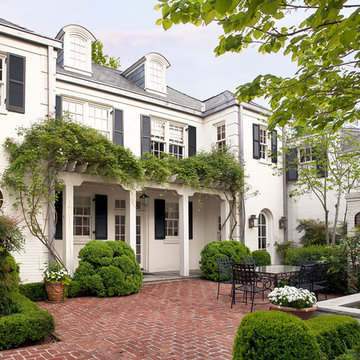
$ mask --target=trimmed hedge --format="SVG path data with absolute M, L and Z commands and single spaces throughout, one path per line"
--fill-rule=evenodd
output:
M 87 293 L 102 297 L 107 296 L 122 296 L 135 293 L 139 291 L 143 280 L 143 276 L 138 263 L 137 263 L 133 249 L 127 244 L 121 241 L 106 241 L 92 240 L 86 244 L 86 246 L 79 251 L 79 267 L 75 270 L 75 274 L 77 292 Z
M 323 353 L 325 354 L 327 359 L 333 359 L 337 356 L 341 356 L 343 354 L 349 349 L 353 349 L 360 346 L 360 325 L 358 321 L 348 316 L 340 315 L 326 315 L 307 320 L 305 323 L 317 340 Z
M 4 350 L 17 347 L 29 341 L 33 341 L 38 340 L 47 335 L 49 335 L 55 330 L 55 324 L 53 316 L 48 311 L 41 309 L 29 299 L 17 292 L 13 292 L 7 295 L 18 307 L 18 312 L 11 315 L 0 317 L 0 350 Z
M 260 266 L 271 265 L 271 258 L 269 253 L 265 250 L 256 250 L 252 252 L 251 251 L 251 256 L 253 256 L 256 260 L 257 264 Z
M 323 257 L 329 258 L 334 252 L 334 249 L 330 247 L 326 246 L 318 245 L 310 245 L 312 246 L 305 247 L 289 248 L 286 252 L 284 262 L 288 265 L 295 265 L 295 259 L 297 258 L 312 259 L 317 258 L 315 259 L 320 259 Z
M 29 299 L 33 301 L 39 301 L 46 300 L 47 298 L 45 287 L 43 282 L 37 282 L 33 283 L 19 284 L 19 293 L 23 295 Z
M 209 243 L 202 249 L 201 254 L 201 264 L 200 268 L 202 276 L 207 279 L 217 281 L 218 279 L 218 269 L 216 261 L 216 258 L 223 258 L 230 257 L 235 262 L 241 262 L 241 258 L 245 256 L 249 256 L 250 252 L 249 248 L 245 246 L 245 244 L 233 240 L 231 241 L 214 241 Z
M 322 360 L 323 356 L 314 336 L 302 320 L 292 315 L 278 311 L 271 311 L 269 312 L 261 311 L 256 312 L 245 315 L 238 328 L 233 347 L 233 360 L 267 360 L 271 359 L 282 360 Z

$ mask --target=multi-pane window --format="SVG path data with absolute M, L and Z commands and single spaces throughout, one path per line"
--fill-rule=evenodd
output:
M 310 162 L 312 161 L 314 156 L 313 152 L 312 147 L 308 147 L 300 149 L 300 163 Z
M 118 210 L 125 210 L 126 208 L 126 201 L 124 200 L 116 199 L 115 202 L 115 209 Z
M 141 257 L 141 216 L 136 216 L 136 261 L 140 264 L 142 260 Z
M 166 203 L 165 206 L 165 232 L 166 236 L 178 236 L 179 234 L 179 207 L 177 203 Z
M 73 120 L 77 122 L 82 123 L 84 122 L 84 103 L 77 102 L 68 100 L 63 100 L 62 107 L 63 111 L 68 113 Z
M 90 236 L 91 214 L 91 204 L 90 197 L 84 197 L 76 196 L 74 199 L 74 229 L 73 234 L 76 236 Z
M 5 94 L 5 58 L 0 57 L 0 109 L 4 106 Z
M 264 214 L 262 213 L 259 214 L 258 223 L 258 249 L 263 250 L 267 249 L 266 248 L 266 218 Z
M 226 139 L 225 124 L 222 125 L 218 126 L 217 127 L 217 136 L 216 140 L 217 148 L 220 150 L 224 149 L 224 148 L 226 145 Z
M 161 92 L 164 91 L 163 87 L 164 83 L 163 74 L 164 73 L 162 65 L 156 61 L 151 61 L 150 64 L 150 81 L 154 90 L 157 90 Z
M 125 215 L 115 215 L 115 240 L 125 241 Z
M 107 133 L 109 129 L 108 128 L 109 123 L 108 119 L 109 117 L 108 113 L 109 113 L 108 109 L 92 105 L 89 104 L 88 111 L 88 115 L 86 119 L 85 120 L 85 124 L 87 125 L 103 132 Z
M 184 144 L 185 130 L 184 126 L 160 120 L 152 119 L 151 124 L 151 153 L 160 158 L 162 153 L 168 153 L 178 158 L 184 158 Z
M 78 36 L 74 35 L 73 34 L 70 38 L 70 58 L 71 64 L 72 66 L 77 68 L 84 69 L 86 66 L 86 44 L 85 40 Z
M 268 159 L 268 146 L 267 142 L 268 142 L 267 132 L 265 128 L 260 128 L 260 137 L 259 135 L 260 143 L 260 158 L 263 159 Z

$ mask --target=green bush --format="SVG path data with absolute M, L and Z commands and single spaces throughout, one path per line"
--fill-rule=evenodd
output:
M 354 349 L 347 349 L 346 352 L 338 357 L 337 357 L 333 360 L 359 360 L 360 358 L 360 346 Z
M 245 315 L 238 328 L 233 348 L 233 360 L 306 360 L 310 359 L 315 360 L 322 360 L 323 358 L 319 345 L 317 344 L 315 336 L 311 334 L 309 329 L 302 320 L 292 315 L 277 311 L 271 311 L 269 312 L 261 311 L 256 312 Z
M 17 292 L 13 292 L 7 295 L 13 303 L 17 304 L 18 312 L 12 315 L 0 317 L 0 350 L 3 350 L 17 347 L 29 341 L 35 341 L 40 339 L 47 335 L 49 335 L 55 330 L 55 324 L 53 316 L 48 311 L 40 309 L 36 304 L 24 296 Z
M 200 267 L 201 273 L 204 278 L 216 281 L 218 280 L 218 269 L 216 261 L 216 258 L 223 258 L 230 257 L 235 262 L 241 262 L 241 258 L 245 256 L 249 256 L 250 252 L 249 248 L 242 243 L 235 241 L 214 241 L 209 243 L 202 249 L 201 254 L 201 265 Z
M 135 254 L 129 245 L 120 241 L 105 241 L 91 240 L 79 253 L 79 266 L 75 271 L 76 284 L 73 285 L 78 293 L 83 292 L 100 296 L 120 296 L 127 295 L 138 292 L 142 284 L 143 276 L 138 263 L 136 261 Z M 72 289 L 69 293 L 73 293 Z
M 348 316 L 340 315 L 327 315 L 311 319 L 310 319 L 305 322 L 310 331 L 316 338 L 322 351 L 326 356 L 327 359 L 332 359 L 345 353 L 347 349 L 353 349 L 360 346 L 360 324 L 354 319 Z
M 300 219 L 296 228 L 297 232 L 305 232 L 300 239 L 300 243 L 304 246 L 319 245 L 326 245 L 326 238 L 325 223 L 317 219 L 316 220 L 312 219 Z
M 37 282 L 33 283 L 19 284 L 19 290 L 20 294 L 24 295 L 24 296 L 33 301 L 39 301 L 46 300 L 47 298 L 45 287 L 43 282 Z
M 271 258 L 269 253 L 265 250 L 256 250 L 252 252 L 251 251 L 251 256 L 255 257 L 256 261 L 259 266 L 271 265 Z

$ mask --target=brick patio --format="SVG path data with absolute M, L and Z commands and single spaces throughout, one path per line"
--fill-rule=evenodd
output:
M 216 299 L 216 291 L 217 283 L 204 280 L 198 279 L 146 284 L 142 286 L 140 293 L 125 297 L 105 298 L 88 297 L 69 299 L 64 303 L 39 302 L 40 306 L 48 310 L 55 316 L 56 326 L 56 335 L 62 341 L 0 352 L 0 359 L 20 360 L 25 359 L 53 359 L 57 360 L 74 359 L 136 359 L 140 360 L 151 359 L 185 360 L 189 359 L 232 359 L 232 346 L 237 328 L 244 314 L 250 311 L 250 306 L 239 302 L 230 310 L 230 299 L 224 286 L 225 294 Z M 268 305 L 258 305 L 255 310 L 268 309 Z

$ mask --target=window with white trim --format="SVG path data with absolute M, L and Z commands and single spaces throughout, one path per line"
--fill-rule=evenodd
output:
M 114 207 L 116 212 L 115 217 L 115 240 L 124 241 L 125 243 L 126 237 L 125 239 L 126 218 L 125 212 L 126 208 L 126 201 L 122 199 L 115 199 L 114 203 Z
M 312 147 L 304 147 L 306 148 L 301 148 L 299 152 L 300 158 L 299 157 L 299 162 L 302 163 L 310 162 L 314 160 L 314 152 Z
M 76 236 L 90 237 L 91 221 L 91 201 L 90 197 L 76 196 L 74 198 L 74 226 L 73 235 Z
M 218 150 L 223 150 L 226 145 L 226 137 L 225 124 L 223 124 L 216 127 L 216 145 Z
M 165 233 L 166 237 L 175 237 L 179 235 L 179 207 L 178 203 L 170 203 L 166 202 L 165 205 Z
M 264 214 L 262 213 L 260 213 L 258 219 L 258 249 L 261 250 L 266 250 L 267 235 L 265 234 L 267 233 L 266 218 Z
M 71 35 L 70 38 L 70 66 L 81 69 L 86 69 L 86 41 L 81 37 L 77 35 Z
M 183 125 L 167 122 L 162 120 L 152 119 L 151 122 L 151 153 L 160 158 L 162 153 L 168 153 L 173 156 L 179 159 L 184 157 L 185 132 L 185 128 Z
M 164 92 L 164 70 L 162 64 L 156 61 L 151 61 L 150 64 L 150 76 L 151 88 L 160 92 Z
M 266 128 L 260 127 L 260 137 L 259 135 L 260 141 L 260 158 L 266 160 L 268 160 L 269 159 L 268 154 L 268 136 Z
M 62 99 L 62 106 L 63 112 L 68 114 L 73 120 L 77 122 L 91 127 L 97 130 L 109 139 L 110 137 L 109 125 L 110 121 L 110 108 L 95 104 L 79 100 L 69 99 Z
M 5 93 L 6 75 L 6 67 L 5 56 L 0 54 L 0 110 L 4 110 L 5 108 L 5 97 L 6 91 Z

